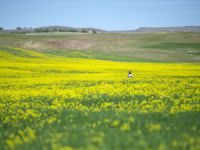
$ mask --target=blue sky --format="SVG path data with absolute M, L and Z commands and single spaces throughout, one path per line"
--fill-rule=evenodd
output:
M 121 30 L 134 29 L 139 27 L 143 27 L 170 26 L 177 26 L 200 25 L 200 0 L 0 0 L 0 26 L 7 29 L 13 29 L 19 26 L 22 27 L 35 27 L 57 25 L 76 27 L 94 27 L 109 30 Z

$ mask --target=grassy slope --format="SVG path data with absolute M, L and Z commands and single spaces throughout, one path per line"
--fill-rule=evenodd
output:
M 39 51 L 46 53 L 54 54 L 62 56 L 83 58 L 98 59 L 114 60 L 121 61 L 133 61 L 166 62 L 200 62 L 200 55 L 199 57 L 200 50 L 200 33 L 149 33 L 127 34 L 110 34 L 81 34 L 77 35 L 69 34 L 62 34 L 34 35 L 16 35 L 10 34 L 4 35 L 0 35 L 0 46 L 9 47 L 16 47 Z
M 16 48 L 1 48 L 0 51 L 0 117 L 0 146 L 4 149 L 17 149 L 21 150 L 30 149 L 53 149 L 57 150 L 62 149 L 134 149 L 138 150 L 149 149 L 155 150 L 176 149 L 181 149 L 185 150 L 190 149 L 199 150 L 200 135 L 199 128 L 200 124 L 199 105 L 199 65 L 187 63 L 135 63 L 106 61 L 87 59 L 69 58 L 52 55 Z M 127 70 L 133 70 L 135 77 L 134 79 L 127 79 Z

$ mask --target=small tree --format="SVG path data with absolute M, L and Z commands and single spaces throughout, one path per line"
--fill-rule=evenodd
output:
M 92 30 L 92 33 L 95 34 L 98 32 L 96 30 Z
M 87 33 L 89 32 L 85 29 L 82 29 L 81 32 L 83 33 Z
M 49 32 L 51 31 L 47 28 L 45 28 L 41 31 L 45 32 Z
M 40 29 L 36 29 L 33 31 L 37 32 L 40 32 Z
M 16 30 L 22 30 L 22 28 L 21 27 L 17 27 Z
M 3 31 L 3 27 L 0 27 L 0 31 Z
M 77 29 L 70 29 L 70 32 L 77 32 Z

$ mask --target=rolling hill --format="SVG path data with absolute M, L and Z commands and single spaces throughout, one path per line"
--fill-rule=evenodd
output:
M 136 33 L 105 33 L 91 34 L 79 32 L 48 32 L 46 33 L 16 34 L 10 33 L 0 34 L 0 47 L 14 47 L 46 53 L 68 57 L 88 58 L 93 59 L 102 59 L 120 61 L 136 61 L 159 62 L 200 62 L 200 34 L 193 32 L 172 32 Z

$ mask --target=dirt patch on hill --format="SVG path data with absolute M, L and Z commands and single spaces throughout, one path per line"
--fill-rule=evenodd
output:
M 24 43 L 22 43 L 22 47 L 25 49 L 32 49 L 40 51 L 54 49 L 54 50 L 59 49 L 70 49 L 85 50 L 89 49 L 96 44 L 96 42 L 91 40 L 85 39 L 72 39 L 68 40 L 64 39 L 45 39 L 47 40 L 37 41 L 28 41 Z
M 42 42 L 38 42 L 28 41 L 26 42 L 22 44 L 21 44 L 24 49 L 32 49 L 40 51 L 48 49 L 50 47 L 48 45 Z
M 71 49 L 75 49 L 80 50 L 88 49 L 96 44 L 94 43 L 96 42 L 86 39 L 77 39 L 75 40 L 48 40 L 45 42 L 49 44 L 47 45 L 55 46 L 59 48 Z

